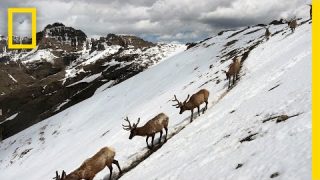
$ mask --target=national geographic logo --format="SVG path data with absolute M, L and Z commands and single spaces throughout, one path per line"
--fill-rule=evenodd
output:
M 8 48 L 11 49 L 32 49 L 36 47 L 36 19 L 37 13 L 36 8 L 9 8 L 8 11 Z M 31 14 L 32 28 L 32 40 L 31 44 L 14 44 L 13 41 L 13 18 L 14 14 L 21 14 L 25 13 L 24 14 L 28 13 Z

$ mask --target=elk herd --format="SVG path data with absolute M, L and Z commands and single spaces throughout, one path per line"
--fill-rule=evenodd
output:
M 120 174 L 123 173 L 117 160 L 114 158 L 116 154 L 114 149 L 110 147 L 103 147 L 94 155 L 90 158 L 84 161 L 79 168 L 68 174 L 63 170 L 61 175 L 56 171 L 54 179 L 59 180 L 79 180 L 83 179 L 88 180 L 93 180 L 96 174 L 102 170 L 106 167 L 108 167 L 110 171 L 109 179 L 112 179 L 113 163 L 117 166 Z M 158 143 L 161 146 L 162 136 L 165 131 L 164 142 L 167 142 L 168 131 L 169 117 L 164 113 L 160 113 L 148 121 L 142 126 L 138 126 L 140 122 L 140 118 L 138 118 L 136 123 L 131 122 L 127 116 L 123 121 L 127 123 L 122 125 L 123 130 L 130 132 L 129 139 L 133 139 L 133 137 L 138 136 L 146 137 L 146 144 L 149 149 L 153 149 L 155 144 L 154 143 L 155 136 L 158 132 L 160 136 Z M 208 107 L 209 90 L 205 89 L 202 89 L 192 95 L 188 95 L 186 99 L 183 102 L 178 100 L 176 94 L 171 101 L 177 103 L 172 105 L 180 110 L 179 114 L 181 114 L 185 111 L 191 111 L 190 122 L 192 122 L 194 117 L 194 109 L 197 109 L 198 115 L 199 117 L 201 113 L 200 110 L 200 105 L 205 104 L 202 110 L 203 115 Z M 238 76 L 240 69 L 240 59 L 237 57 L 235 57 L 232 64 L 229 66 L 229 70 L 225 72 L 229 81 L 229 88 L 230 86 L 231 78 L 233 78 L 232 84 L 234 84 Z M 151 138 L 151 144 L 149 144 L 149 138 Z
M 93 180 L 96 174 L 102 170 L 106 167 L 108 167 L 110 171 L 109 179 L 113 178 L 112 177 L 112 173 L 113 169 L 112 164 L 115 164 L 118 168 L 120 175 L 122 171 L 119 164 L 114 158 L 116 154 L 114 149 L 110 147 L 103 147 L 94 155 L 90 158 L 84 161 L 79 168 L 68 174 L 63 170 L 60 176 L 57 170 L 54 179 L 59 180 L 79 180 L 83 179 L 88 180 Z M 167 140 L 168 131 L 169 117 L 164 113 L 160 113 L 148 121 L 142 126 L 138 127 L 140 121 L 139 117 L 136 123 L 131 123 L 128 117 L 123 120 L 128 123 L 126 125 L 122 124 L 123 129 L 130 132 L 129 139 L 131 140 L 133 137 L 138 136 L 146 137 L 146 144 L 149 149 L 153 149 L 154 145 L 154 139 L 156 134 L 160 132 L 159 144 L 161 145 L 162 136 L 165 130 L 164 142 L 168 141 Z M 202 113 L 204 113 L 207 109 L 208 103 L 209 91 L 205 89 L 201 89 L 201 90 L 191 96 L 189 95 L 183 103 L 178 100 L 175 94 L 173 101 L 178 103 L 174 105 L 176 108 L 180 108 L 180 114 L 187 110 L 191 110 L 191 123 L 193 119 L 193 111 L 196 107 L 198 110 L 198 114 L 200 117 L 200 105 L 205 103 Z M 150 146 L 148 141 L 151 136 L 151 144 Z
M 90 158 L 84 161 L 79 168 L 68 174 L 64 170 L 60 176 L 57 170 L 54 179 L 59 180 L 79 180 L 83 179 L 88 180 L 93 180 L 96 174 L 102 170 L 107 166 L 110 171 L 109 179 L 111 179 L 113 169 L 112 164 L 116 165 L 118 169 L 120 174 L 122 173 L 119 163 L 114 158 L 116 154 L 114 149 L 110 147 L 103 147 L 94 155 Z M 123 129 L 130 132 L 129 139 L 131 140 L 133 137 L 138 136 L 146 137 L 146 144 L 149 149 L 153 149 L 154 145 L 154 139 L 156 134 L 160 132 L 159 144 L 161 144 L 162 136 L 165 130 L 164 142 L 167 142 L 168 131 L 169 117 L 164 113 L 160 113 L 148 121 L 142 126 L 138 127 L 140 121 L 139 117 L 136 123 L 131 123 L 128 117 L 123 120 L 128 123 L 126 125 L 122 124 Z M 194 114 L 194 109 L 197 108 L 198 116 L 200 116 L 200 105 L 205 104 L 205 106 L 202 111 L 204 114 L 208 107 L 209 90 L 205 89 L 201 89 L 190 97 L 190 94 L 183 102 L 178 100 L 176 95 L 173 96 L 172 102 L 176 102 L 176 104 L 172 105 L 180 110 L 179 114 L 181 114 L 185 111 L 191 111 L 190 122 L 194 121 L 193 120 Z M 232 62 L 229 66 L 228 70 L 224 72 L 228 81 L 228 88 L 234 85 L 238 77 L 240 71 L 241 65 L 241 57 L 237 56 L 232 59 Z M 297 25 L 297 20 L 298 19 L 294 18 L 290 20 L 285 20 L 292 32 L 293 33 L 298 24 Z M 271 34 L 268 28 L 265 28 L 265 36 L 268 41 Z M 312 6 L 310 5 L 310 20 L 312 17 Z M 148 141 L 151 136 L 151 144 L 150 146 Z

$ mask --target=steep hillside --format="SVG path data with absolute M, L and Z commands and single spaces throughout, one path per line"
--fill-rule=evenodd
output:
M 311 173 L 311 25 L 307 18 L 299 19 L 299 25 L 293 34 L 286 24 L 270 25 L 272 35 L 268 41 L 264 37 L 265 30 L 263 26 L 255 26 L 221 32 L 216 36 L 195 44 L 186 51 L 180 53 L 108 89 L 100 88 L 92 97 L 65 110 L 1 142 L 0 147 L 0 179 L 12 180 L 17 179 L 52 179 L 56 170 L 64 170 L 68 173 L 77 168 L 87 158 L 91 156 L 104 146 L 113 146 L 116 150 L 116 158 L 125 172 L 120 179 L 250 179 L 267 179 L 272 178 L 300 180 L 310 179 Z M 129 141 L 129 133 L 122 129 L 123 118 L 127 116 L 134 122 L 141 116 L 141 125 L 161 111 L 170 116 L 168 140 L 161 148 L 154 152 L 146 148 L 145 138 L 136 137 Z M 172 106 L 174 93 L 181 100 L 202 88 L 210 90 L 209 109 L 190 124 L 190 111 L 179 116 L 179 110 Z M 239 80 L 233 88 L 227 89 L 228 84 L 223 71 L 227 69 L 232 58 L 237 55 L 241 56 L 242 66 Z M 95 180 L 108 179 L 109 170 L 107 168 L 96 175 Z M 119 177 L 116 172 L 113 177 Z

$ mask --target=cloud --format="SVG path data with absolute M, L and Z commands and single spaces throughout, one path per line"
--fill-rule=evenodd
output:
M 293 13 L 300 3 L 301 5 L 305 1 L 297 0 L 285 1 L 281 1 L 281 3 L 277 0 L 261 0 L 257 1 L 247 0 L 237 0 L 233 1 L 231 5 L 227 7 L 218 7 L 215 11 L 211 11 L 206 13 L 202 13 L 200 19 L 202 22 L 216 28 L 227 28 L 243 26 L 253 24 L 264 23 L 268 23 L 275 19 L 282 17 L 287 19 L 288 14 Z
M 298 14 L 297 7 L 304 7 L 303 5 L 307 3 L 306 0 L 284 0 L 280 2 L 275 0 L 261 0 L 257 1 L 247 0 L 232 0 L 228 1 L 222 0 L 200 0 L 196 1 L 192 0 L 89 0 L 43 0 L 39 1 L 29 0 L 4 0 L 0 8 L 0 34 L 6 34 L 6 17 L 7 19 L 6 10 L 9 7 L 36 7 L 38 10 L 37 22 L 38 26 L 38 31 L 42 30 L 48 23 L 61 22 L 68 26 L 83 30 L 88 36 L 107 35 L 108 33 L 131 34 L 137 35 L 152 41 L 177 41 L 184 42 L 200 40 L 213 34 L 222 29 L 231 28 L 269 22 L 280 17 L 289 17 Z M 24 26 L 19 33 L 23 34 L 23 30 L 28 26 L 29 21 L 25 17 Z M 307 13 L 309 7 L 305 6 L 305 12 Z

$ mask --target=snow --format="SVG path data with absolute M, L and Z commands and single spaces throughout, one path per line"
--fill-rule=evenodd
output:
M 20 113 L 17 113 L 13 115 L 6 119 L 7 120 L 12 120 Z
M 57 106 L 55 111 L 59 111 L 61 108 L 62 107 L 69 102 L 70 102 L 70 99 L 65 100 L 64 102 Z
M 71 69 L 66 69 L 65 72 L 65 77 L 66 78 L 62 79 L 63 83 L 64 84 L 67 79 L 70 78 L 76 77 L 78 74 L 85 72 L 86 71 L 82 68 L 78 69 L 74 68 L 69 68 Z
M 104 91 L 108 88 L 112 86 L 114 81 L 110 81 L 106 83 L 98 88 L 97 89 L 94 94 L 96 94 L 100 93 Z
M 200 179 L 234 179 L 268 179 L 272 173 L 279 172 L 281 179 L 311 179 L 311 72 L 311 37 L 310 26 L 299 29 L 295 34 L 283 39 L 279 35 L 254 50 L 244 65 L 246 69 L 246 74 L 236 87 L 232 90 L 218 103 L 203 116 L 202 116 L 167 143 L 161 149 L 161 153 L 157 153 L 120 179 L 141 179 L 145 177 L 149 179 Z M 304 113 L 283 123 L 268 122 L 264 124 L 260 121 L 272 114 L 280 115 L 284 114 L 293 115 L 297 113 Z M 239 140 L 253 133 L 258 133 L 255 141 L 240 143 Z M 268 90 L 279 83 L 279 87 L 269 92 Z M 235 170 L 237 164 L 244 164 L 240 169 Z M 230 114 L 232 110 L 236 111 Z
M 16 83 L 19 82 L 10 74 L 8 74 L 9 78 Z
M 81 80 L 67 86 L 68 87 L 74 86 L 74 85 L 85 82 L 88 83 L 89 83 L 93 81 L 102 75 L 102 73 L 98 73 L 84 78 Z
M 103 63 L 102 67 L 103 66 L 113 66 L 118 64 L 122 67 L 129 64 L 134 63 L 147 67 L 158 64 L 159 62 L 176 54 L 186 49 L 185 45 L 179 44 L 158 44 L 156 46 L 144 49 L 130 47 L 121 52 L 120 56 L 134 55 L 138 55 L 138 57 L 129 62 L 119 62 L 112 59 L 111 61 Z M 105 43 L 104 44 L 105 50 L 101 51 L 94 51 L 90 53 L 90 50 L 85 49 L 81 52 L 81 56 L 76 60 L 69 65 L 65 70 L 65 77 L 62 80 L 64 84 L 68 78 L 72 78 L 84 71 L 83 67 L 97 62 L 98 60 L 102 60 L 114 54 L 118 53 L 121 46 L 117 45 L 113 45 L 109 46 Z
M 49 51 L 51 50 L 45 49 L 40 50 L 34 49 L 25 56 L 23 58 L 22 62 L 25 63 L 31 63 L 37 61 L 45 61 L 49 62 L 53 64 L 54 63 L 54 59 L 58 58 Z
M 240 48 L 244 51 L 249 47 L 263 39 L 264 32 L 263 28 L 253 33 L 245 34 L 261 27 L 252 27 L 230 38 L 235 31 L 226 32 L 220 36 L 216 36 L 186 51 L 181 52 L 129 79 L 106 90 L 99 89 L 92 97 L 61 112 L 3 141 L 0 145 L 0 179 L 12 180 L 17 179 L 31 180 L 40 179 L 52 179 L 56 170 L 70 172 L 80 166 L 83 161 L 91 156 L 104 146 L 113 146 L 116 150 L 116 158 L 122 168 L 129 167 L 130 163 L 146 152 L 145 138 L 135 137 L 129 141 L 129 133 L 122 129 L 123 118 L 128 116 L 131 121 L 135 121 L 141 116 L 141 125 L 162 111 L 169 116 L 169 134 L 172 135 L 180 126 L 187 126 L 171 138 L 158 150 L 132 170 L 122 176 L 121 179 L 214 179 L 239 180 L 269 179 L 271 174 L 278 172 L 280 179 L 300 180 L 311 179 L 311 24 L 305 23 L 297 28 L 293 35 L 288 29 L 271 37 L 269 41 L 265 41 L 252 50 L 242 67 L 240 81 L 228 92 L 224 72 L 232 60 L 223 55 L 234 49 Z M 179 115 L 178 109 L 174 108 L 171 101 L 175 93 L 180 100 L 200 89 L 205 87 L 210 93 L 208 110 L 189 125 L 190 111 Z M 289 116 L 300 114 L 277 124 L 274 119 L 264 123 L 262 121 L 271 116 L 285 114 Z M 97 180 L 107 179 L 110 171 L 106 168 L 93 179 Z M 271 33 L 284 29 L 286 25 L 270 26 Z M 239 142 L 243 139 L 256 133 L 252 141 Z M 226 43 L 236 39 L 235 44 L 225 47 Z M 236 170 L 238 164 L 244 165 Z
M 111 46 L 105 46 L 105 50 L 101 51 L 96 51 L 89 55 L 88 53 L 87 55 L 81 58 L 86 59 L 88 59 L 80 64 L 82 65 L 86 65 L 96 62 L 98 60 L 106 57 L 117 52 L 118 52 L 118 50 L 122 47 L 118 45 L 113 45 Z
M 9 117 L 5 120 L 1 122 L 0 123 L 1 124 L 2 124 L 7 121 L 14 120 L 12 119 L 16 118 L 19 113 L 15 113 L 17 114 L 13 114 L 13 115 Z M 0 114 L 1 114 L 1 113 L 0 112 Z

